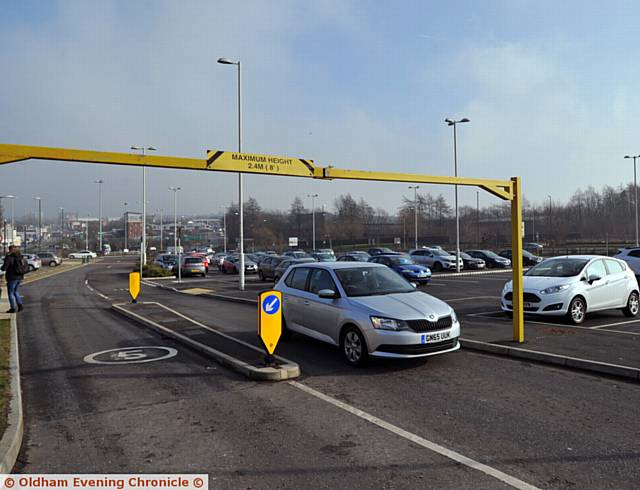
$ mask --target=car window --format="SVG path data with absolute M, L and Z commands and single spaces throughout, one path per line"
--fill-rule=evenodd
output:
M 640 257 L 640 249 L 636 249 L 638 250 L 633 250 L 628 253 L 629 256 L 634 257 Z
M 198 264 L 202 263 L 202 259 L 201 258 L 197 258 L 193 257 L 195 258 L 185 258 L 184 264 Z
M 412 255 L 420 256 L 424 256 L 426 255 L 424 251 L 420 250 L 421 251 L 414 251 Z
M 597 260 L 587 267 L 587 278 L 593 275 L 597 276 L 601 278 L 606 277 L 607 273 L 604 262 L 603 260 Z
M 296 268 L 286 277 L 285 284 L 289 287 L 295 289 L 301 290 L 305 290 L 306 283 L 309 272 L 309 268 Z
M 614 260 L 608 259 L 606 261 L 607 268 L 609 272 L 609 274 L 615 274 L 619 273 L 624 272 L 624 269 L 622 265 L 618 262 Z
M 325 270 L 321 269 L 313 269 L 311 273 L 309 287 L 309 292 L 316 294 L 321 290 L 326 289 L 337 291 L 336 286 L 329 272 Z

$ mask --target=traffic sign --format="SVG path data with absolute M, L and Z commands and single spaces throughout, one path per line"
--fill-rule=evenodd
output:
M 297 247 L 298 245 L 298 237 L 289 237 L 288 242 L 289 246 L 292 247 Z
M 278 291 L 266 291 L 259 294 L 259 325 L 258 332 L 263 344 L 269 355 L 272 355 L 276 347 L 282 332 L 282 293 Z
M 207 160 L 206 167 L 211 170 L 218 171 L 243 172 L 250 173 L 269 174 L 283 176 L 289 176 L 310 177 L 314 176 L 314 164 L 313 160 L 307 160 L 298 158 L 256 154 L 209 150 L 207 153 Z
M 140 292 L 140 281 L 141 281 L 139 272 L 131 272 L 129 275 L 129 292 L 132 298 L 132 302 L 135 303 Z

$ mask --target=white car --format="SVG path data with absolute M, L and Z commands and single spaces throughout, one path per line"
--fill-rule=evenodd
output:
M 634 272 L 638 276 L 640 276 L 640 248 L 637 247 L 633 248 L 628 248 L 620 249 L 614 257 L 619 259 L 625 261 Z
M 82 250 L 82 251 L 70 253 L 67 258 L 74 259 L 81 259 L 84 257 L 96 258 L 97 254 L 94 252 L 86 250 Z
M 410 251 L 410 256 L 416 264 L 427 266 L 434 271 L 439 272 L 445 270 L 456 270 L 456 257 L 443 250 L 434 248 L 427 248 L 425 249 L 418 249 Z M 459 261 L 459 266 L 461 270 L 465 267 L 462 258 Z
M 556 316 L 566 316 L 571 323 L 579 324 L 584 321 L 586 313 L 611 309 L 620 309 L 628 317 L 636 317 L 640 309 L 639 287 L 634 273 L 623 260 L 601 256 L 575 255 L 549 258 L 528 270 L 523 277 L 524 312 L 528 314 Z M 512 316 L 512 280 L 504 285 L 501 297 L 501 310 Z

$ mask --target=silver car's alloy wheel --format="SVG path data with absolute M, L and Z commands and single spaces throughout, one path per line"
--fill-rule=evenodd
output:
M 355 331 L 351 330 L 345 335 L 344 344 L 344 353 L 348 360 L 352 363 L 358 363 L 362 356 L 362 348 L 363 348 L 361 340 L 358 335 Z
M 574 298 L 571 303 L 569 309 L 570 317 L 573 323 L 578 324 L 582 323 L 584 320 L 586 311 L 586 307 L 584 301 L 579 298 Z

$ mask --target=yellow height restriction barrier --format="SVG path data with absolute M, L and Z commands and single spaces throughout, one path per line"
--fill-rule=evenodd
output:
M 208 151 L 205 159 L 174 157 L 55 148 L 0 144 L 0 165 L 32 159 L 37 159 L 105 164 L 127 165 L 194 170 L 250 173 L 271 175 L 305 177 L 325 180 L 340 179 L 473 186 L 480 188 L 503 200 L 511 201 L 512 227 L 513 306 L 513 341 L 524 342 L 523 294 L 522 287 L 522 206 L 521 179 L 515 176 L 509 180 L 499 180 L 366 171 L 356 170 L 345 170 L 332 167 L 318 167 L 310 160 L 293 157 L 285 157 L 214 150 Z

